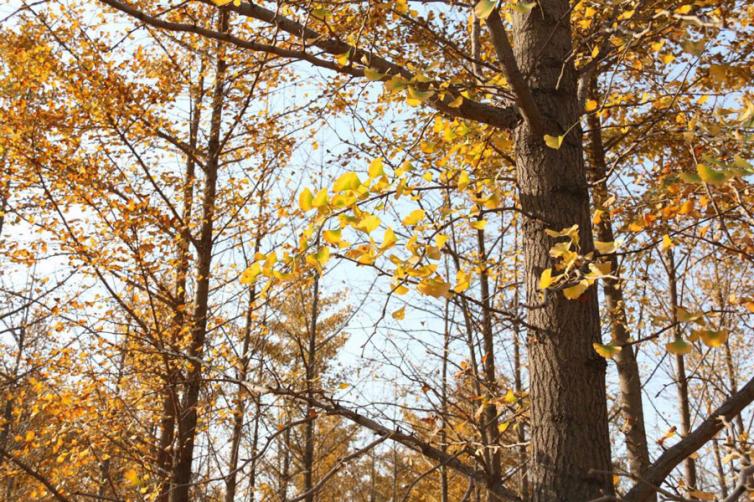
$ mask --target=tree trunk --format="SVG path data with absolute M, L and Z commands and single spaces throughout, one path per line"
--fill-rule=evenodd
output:
M 611 274 L 619 279 L 607 278 L 603 280 L 603 288 L 605 303 L 611 323 L 612 342 L 623 348 L 614 357 L 617 366 L 620 400 L 620 410 L 623 420 L 623 432 L 625 436 L 629 473 L 638 478 L 649 466 L 649 456 L 644 419 L 641 378 L 633 346 L 627 344 L 630 339 L 620 276 L 619 263 L 615 255 L 610 255 L 608 259 L 611 265 Z M 612 218 L 606 203 L 610 196 L 607 183 L 607 168 L 599 118 L 594 114 L 590 114 L 587 119 L 589 129 L 590 143 L 589 147 L 594 186 L 593 188 L 594 206 L 603 211 L 600 221 L 595 226 L 598 241 L 611 242 L 615 240 L 612 224 Z
M 678 401 L 681 423 L 680 433 L 683 438 L 687 437 L 691 429 L 691 424 L 690 409 L 688 391 L 688 382 L 685 367 L 684 355 L 680 354 L 675 354 L 676 370 L 676 376 Z M 669 280 L 670 304 L 672 321 L 675 326 L 674 331 L 676 339 L 681 337 L 680 328 L 677 315 L 679 304 L 677 290 L 677 286 L 676 267 L 672 248 L 667 248 L 666 252 L 667 266 L 667 271 Z M 684 461 L 684 477 L 687 489 L 692 489 L 696 487 L 697 482 L 695 462 L 693 458 L 687 457 Z
M 314 388 L 314 382 L 318 375 L 317 369 L 316 348 L 317 324 L 319 312 L 319 273 L 314 279 L 311 320 L 309 328 L 307 355 L 305 362 L 307 398 L 310 400 L 307 404 L 307 416 L 308 420 L 305 425 L 305 439 L 303 460 L 304 478 L 304 502 L 314 502 L 314 478 L 313 474 L 314 464 L 314 439 L 316 411 L 312 403 Z
M 187 277 L 190 263 L 191 215 L 193 206 L 195 171 L 195 162 L 193 156 L 187 156 L 186 168 L 184 176 L 182 220 L 181 234 L 177 247 L 177 261 L 174 292 L 176 303 L 172 329 L 172 348 L 174 351 L 181 336 L 185 320 Z M 160 435 L 158 444 L 157 463 L 158 472 L 163 478 L 159 488 L 157 502 L 168 502 L 171 490 L 170 476 L 174 459 L 173 447 L 175 431 L 175 420 L 178 410 L 178 399 L 177 388 L 180 372 L 165 354 L 166 381 L 162 392 L 163 396 L 162 415 L 160 423 Z M 204 94 L 203 75 L 204 64 L 202 60 L 197 95 L 192 113 L 189 135 L 189 144 L 192 150 L 196 151 L 201 112 L 201 107 Z
M 541 133 L 527 121 L 515 131 L 515 147 L 520 203 L 525 215 L 523 226 L 529 328 L 528 341 L 530 371 L 532 464 L 529 476 L 531 501 L 585 501 L 612 492 L 610 447 L 605 382 L 606 361 L 594 352 L 592 344 L 600 341 L 599 311 L 596 288 L 591 287 L 577 300 L 567 300 L 560 291 L 546 292 L 543 304 L 538 289 L 538 280 L 542 271 L 552 265 L 548 253 L 555 241 L 545 234 L 545 229 L 559 229 L 578 224 L 582 255 L 593 250 L 588 191 L 579 118 L 581 110 L 577 96 L 577 75 L 571 60 L 570 6 L 568 0 L 543 0 L 529 13 L 516 12 L 513 16 L 514 55 L 521 71 L 528 81 L 535 102 L 547 123 L 547 129 L 560 136 L 570 129 L 559 149 L 547 148 Z
M 213 230 L 216 190 L 220 151 L 220 134 L 224 96 L 223 87 L 227 65 L 223 55 L 222 44 L 218 44 L 218 52 L 213 93 L 208 152 L 202 200 L 202 219 L 199 240 L 196 246 L 197 256 L 196 286 L 189 353 L 191 360 L 178 425 L 178 434 L 177 456 L 173 474 L 175 486 L 171 501 L 176 502 L 188 502 L 191 480 L 193 454 L 198 414 L 198 401 L 202 375 L 201 360 L 206 336 L 210 272 L 213 247 Z M 228 11 L 220 11 L 218 23 L 220 33 L 228 30 Z

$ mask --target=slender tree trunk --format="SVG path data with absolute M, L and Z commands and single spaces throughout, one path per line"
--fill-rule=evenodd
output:
M 287 496 L 290 473 L 290 428 L 287 428 L 283 436 L 283 452 L 282 467 L 280 471 L 279 498 L 281 502 L 286 502 Z
M 497 406 L 494 402 L 499 393 L 496 378 L 494 344 L 491 309 L 491 299 L 488 270 L 486 265 L 487 257 L 483 230 L 477 230 L 477 246 L 481 265 L 480 284 L 482 311 L 482 333 L 484 354 L 483 358 L 484 384 L 486 396 L 491 402 L 484 408 L 484 422 L 483 426 L 487 431 L 489 453 L 486 456 L 488 466 L 489 486 L 493 489 L 488 492 L 487 497 L 488 502 L 494 502 L 497 498 L 494 494 L 494 489 L 500 487 L 502 483 L 501 472 L 500 444 L 497 414 Z
M 303 461 L 305 502 L 313 502 L 315 497 L 313 490 L 314 484 L 314 438 L 316 410 L 312 403 L 314 396 L 314 384 L 318 376 L 316 352 L 317 325 L 319 312 L 319 287 L 320 277 L 318 273 L 314 278 L 311 319 L 308 336 L 308 344 L 306 360 L 306 368 L 307 412 L 308 420 L 305 425 L 305 439 Z
M 688 382 L 685 367 L 684 355 L 680 354 L 675 354 L 678 401 L 681 423 L 680 433 L 683 438 L 687 437 L 691 429 L 691 425 L 690 408 L 688 390 Z M 672 321 L 675 326 L 674 330 L 676 338 L 680 338 L 680 327 L 678 324 L 677 310 L 679 306 L 677 291 L 677 285 L 676 268 L 673 250 L 669 247 L 666 251 L 667 269 L 669 281 L 670 303 Z M 693 458 L 687 457 L 684 461 L 684 476 L 687 489 L 691 489 L 696 488 L 697 480 L 695 462 Z
M 233 502 L 235 499 L 238 463 L 246 403 L 245 399 L 243 386 L 239 384 L 235 405 L 233 425 L 231 436 L 231 449 L 229 463 L 228 467 L 229 471 L 225 481 L 226 485 L 225 502 Z M 241 366 L 235 378 L 240 382 L 245 382 L 247 377 L 250 354 L 250 346 L 252 318 L 252 314 L 254 309 L 256 294 L 254 287 L 252 286 L 249 293 L 249 303 L 246 312 L 245 326 L 242 349 Z
M 174 292 L 176 303 L 173 319 L 171 349 L 177 347 L 186 319 L 185 312 L 187 295 L 186 291 L 188 274 L 191 256 L 190 250 L 191 236 L 190 226 L 194 195 L 195 163 L 193 156 L 187 156 L 184 178 L 182 218 L 183 220 L 177 247 L 177 261 Z M 166 368 L 165 385 L 162 392 L 163 401 L 157 457 L 158 472 L 163 478 L 157 497 L 157 502 L 168 502 L 171 490 L 171 475 L 174 459 L 173 447 L 177 412 L 179 407 L 177 388 L 180 372 L 166 354 L 165 359 Z M 189 144 L 192 150 L 196 152 L 204 89 L 204 65 L 202 59 L 197 94 L 194 100 L 189 135 Z
M 443 344 L 443 351 L 441 373 L 441 413 L 442 427 L 440 433 L 441 448 L 443 453 L 447 453 L 447 443 L 448 397 L 448 365 L 450 334 L 450 321 L 449 317 L 450 313 L 449 305 L 449 301 L 445 301 Z M 440 467 L 440 502 L 448 502 L 448 483 L 447 466 L 444 465 Z
M 548 123 L 547 128 L 561 134 L 569 131 L 559 149 L 547 148 L 541 132 L 527 121 L 515 131 L 515 150 L 520 202 L 524 214 L 523 227 L 529 329 L 528 342 L 531 406 L 531 443 L 532 459 L 529 477 L 532 501 L 585 501 L 613 491 L 610 474 L 611 464 L 605 383 L 606 361 L 594 352 L 592 344 L 600 341 L 599 311 L 596 288 L 591 286 L 578 300 L 567 300 L 561 292 L 549 291 L 541 298 L 537 283 L 541 272 L 552 265 L 548 252 L 555 240 L 546 235 L 545 229 L 562 229 L 578 224 L 582 255 L 593 250 L 588 187 L 583 156 L 582 136 L 579 121 L 581 109 L 577 95 L 577 74 L 573 66 L 569 13 L 571 8 L 568 0 L 542 0 L 530 13 L 513 13 L 513 49 L 516 60 L 532 91 L 534 101 Z
M 171 500 L 175 502 L 189 502 L 193 455 L 198 415 L 198 401 L 202 376 L 201 359 L 205 343 L 207 322 L 210 274 L 213 246 L 213 230 L 216 190 L 220 151 L 220 134 L 224 96 L 223 88 L 227 65 L 224 57 L 222 44 L 218 44 L 209 138 L 202 204 L 202 217 L 199 241 L 196 246 L 197 256 L 196 287 L 189 354 L 191 359 L 188 372 L 186 388 L 181 406 L 181 415 L 178 422 L 179 433 L 175 466 L 173 472 L 175 486 Z M 223 10 L 219 12 L 218 28 L 221 33 L 228 30 L 228 12 Z
M 625 436 L 629 473 L 638 478 L 650 465 L 643 409 L 641 377 L 633 346 L 626 344 L 630 341 L 618 260 L 614 254 L 607 257 L 611 265 L 611 274 L 618 279 L 607 278 L 602 281 L 606 308 L 611 322 L 612 342 L 623 348 L 614 357 L 617 369 L 620 398 L 620 410 L 623 420 L 623 432 Z M 607 168 L 599 118 L 594 114 L 590 114 L 587 119 L 590 139 L 589 150 L 594 186 L 593 190 L 594 206 L 602 211 L 601 217 L 595 228 L 597 240 L 612 243 L 615 239 L 610 211 L 606 204 L 610 196 L 607 183 Z

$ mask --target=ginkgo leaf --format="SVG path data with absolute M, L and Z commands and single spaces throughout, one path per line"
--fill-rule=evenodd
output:
M 589 281 L 585 280 L 580 280 L 576 285 L 563 289 L 563 294 L 567 299 L 571 300 L 575 300 L 579 298 L 590 286 Z
M 599 105 L 597 101 L 592 99 L 586 101 L 585 106 L 585 111 L 587 112 L 591 112 L 597 109 Z
M 729 334 L 728 330 L 720 330 L 716 331 L 712 330 L 702 330 L 699 334 L 701 339 L 703 343 L 709 347 L 714 348 L 720 347 L 725 344 L 728 338 Z
M 350 60 L 350 48 L 348 51 L 342 54 L 336 55 L 336 60 L 340 66 L 347 66 Z
M 408 86 L 406 102 L 411 106 L 418 106 L 433 96 L 434 91 L 430 90 L 426 90 L 422 91 L 413 86 Z
M 725 183 L 728 181 L 728 177 L 725 172 L 716 170 L 709 167 L 703 164 L 697 164 L 696 169 L 697 173 L 702 181 L 714 185 L 720 185 Z
M 323 239 L 327 242 L 334 245 L 338 245 L 341 241 L 341 232 L 340 228 L 335 230 L 325 230 L 323 233 Z
M 392 228 L 388 227 L 385 231 L 383 237 L 383 241 L 380 247 L 381 252 L 382 251 L 386 250 L 395 245 L 397 241 L 395 234 Z
M 701 183 L 702 179 L 701 178 L 697 173 L 687 172 L 681 172 L 679 175 L 680 179 L 687 183 Z
M 613 345 L 612 343 L 604 344 L 597 343 L 593 343 L 593 347 L 595 351 L 602 357 L 606 359 L 611 359 L 617 354 L 621 351 L 622 347 Z
M 350 388 L 351 386 L 350 384 L 345 382 L 341 382 L 338 386 L 338 389 L 343 390 Z
M 376 216 L 372 214 L 367 213 L 360 219 L 356 226 L 357 229 L 369 234 L 373 231 L 378 227 L 380 223 L 380 219 Z
M 420 209 L 417 209 L 408 214 L 402 221 L 403 224 L 407 226 L 415 225 L 419 222 L 424 219 L 426 214 L 424 210 Z
M 425 278 L 418 284 L 417 289 L 423 294 L 437 298 L 444 297 L 448 298 L 450 289 L 448 284 L 440 278 Z
M 507 404 L 512 404 L 516 403 L 518 399 L 512 389 L 508 389 L 506 393 L 503 397 L 503 401 Z
M 320 266 L 324 267 L 330 258 L 330 251 L 329 247 L 323 246 L 317 252 L 314 256 Z
M 322 188 L 316 195 L 313 199 L 311 203 L 312 207 L 317 208 L 323 207 L 327 204 L 328 198 L 328 193 L 326 188 Z
M 362 71 L 364 71 L 364 76 L 370 81 L 379 81 L 383 79 L 386 75 L 385 73 L 382 73 L 377 70 L 370 68 L 366 68 Z
M 388 92 L 392 92 L 399 91 L 406 88 L 408 85 L 408 81 L 403 77 L 399 75 L 394 75 L 391 79 L 385 82 L 385 88 Z
M 444 234 L 437 234 L 434 239 L 435 245 L 438 249 L 443 249 L 448 240 L 448 236 Z
M 479 230 L 484 230 L 487 224 L 487 220 L 476 220 L 472 222 L 470 222 L 470 226 L 474 229 Z
M 672 342 L 666 344 L 666 350 L 671 353 L 675 355 L 682 355 L 687 354 L 692 351 L 693 346 L 681 338 L 677 338 Z
M 308 211 L 312 209 L 313 194 L 308 188 L 304 188 L 300 193 L 298 201 L 300 209 L 304 211 Z
M 675 246 L 674 245 L 672 240 L 669 236 L 669 235 L 665 234 L 662 238 L 661 247 L 662 250 L 666 250 L 670 249 Z
M 462 270 L 458 270 L 456 274 L 456 283 L 453 289 L 453 291 L 457 293 L 461 293 L 465 291 L 469 288 L 470 284 L 470 275 Z
M 405 317 L 405 306 L 391 313 L 393 319 L 399 320 L 403 320 Z
M 463 96 L 459 95 L 459 96 L 452 100 L 447 106 L 451 108 L 458 108 L 462 106 L 464 100 Z
M 564 136 L 554 136 L 546 134 L 545 133 L 544 138 L 545 144 L 552 149 L 560 149 L 563 142 Z
M 138 473 L 135 469 L 132 468 L 128 469 L 124 472 L 124 478 L 127 482 L 127 483 L 131 485 L 135 485 L 138 484 Z
M 505 421 L 498 423 L 498 432 L 500 433 L 504 433 L 509 427 L 511 422 Z
M 370 178 L 376 178 L 382 176 L 384 173 L 383 158 L 374 158 L 370 163 L 368 167 L 368 174 Z
M 333 186 L 333 191 L 337 192 L 341 192 L 345 190 L 355 190 L 362 184 L 358 176 L 355 172 L 347 172 L 340 176 L 335 182 Z
M 538 288 L 542 290 L 546 289 L 554 283 L 552 272 L 552 268 L 547 268 L 541 273 L 538 285 Z
M 497 4 L 497 0 L 481 0 L 475 5 L 474 12 L 477 18 L 481 20 L 486 20 L 491 14 L 495 8 Z
M 256 262 L 249 267 L 241 274 L 240 279 L 241 284 L 249 285 L 253 283 L 261 272 L 262 271 L 260 263 Z
M 30 430 L 26 432 L 24 436 L 24 440 L 25 442 L 29 442 L 33 441 L 36 436 L 36 435 L 35 431 L 31 430 Z
M 468 186 L 470 183 L 470 178 L 467 172 L 462 170 L 458 177 L 457 184 L 457 188 L 460 190 L 465 190 Z

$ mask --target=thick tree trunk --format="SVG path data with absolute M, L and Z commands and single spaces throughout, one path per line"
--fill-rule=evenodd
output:
M 210 274 L 213 246 L 213 230 L 216 190 L 220 151 L 220 134 L 224 96 L 223 88 L 227 65 L 223 55 L 222 45 L 219 44 L 214 83 L 208 152 L 202 199 L 202 219 L 199 240 L 196 246 L 197 255 L 196 286 L 189 353 L 191 360 L 187 378 L 187 384 L 181 405 L 181 414 L 178 421 L 178 440 L 176 460 L 173 473 L 175 487 L 171 498 L 172 502 L 188 502 L 191 482 L 193 454 L 198 414 L 198 401 L 202 377 L 201 361 L 206 337 Z M 219 31 L 226 32 L 228 25 L 228 11 L 219 11 Z
M 546 122 L 546 128 L 559 136 L 569 130 L 559 150 L 547 148 L 541 133 L 527 121 L 515 131 L 515 148 L 521 207 L 526 215 L 523 222 L 529 330 L 528 339 L 531 404 L 531 443 L 530 496 L 532 501 L 584 501 L 612 492 L 610 446 L 607 415 L 605 380 L 606 363 L 593 349 L 592 343 L 601 341 L 596 287 L 591 287 L 577 300 L 567 300 L 561 292 L 547 292 L 542 303 L 537 282 L 542 271 L 552 265 L 548 252 L 555 241 L 545 234 L 545 229 L 559 229 L 578 224 L 582 253 L 593 251 L 588 188 L 584 164 L 581 131 L 579 124 L 580 107 L 577 96 L 577 74 L 571 62 L 570 6 L 568 0 L 543 0 L 529 13 L 515 13 L 513 18 L 514 54 L 519 67 L 530 86 L 534 101 Z
M 603 280 L 603 289 L 606 309 L 610 318 L 612 341 L 623 349 L 614 356 L 617 368 L 620 399 L 620 410 L 623 420 L 623 432 L 625 436 L 629 473 L 638 478 L 649 466 L 649 456 L 644 419 L 641 378 L 633 346 L 627 344 L 630 338 L 620 277 L 619 263 L 614 254 L 607 258 L 611 264 L 611 274 L 619 279 L 607 278 Z M 589 148 L 594 186 L 593 190 L 594 206 L 603 211 L 601 218 L 595 227 L 597 239 L 604 242 L 613 242 L 615 238 L 612 225 L 612 218 L 606 203 L 610 196 L 607 183 L 607 168 L 599 118 L 592 113 L 588 118 L 590 142 Z

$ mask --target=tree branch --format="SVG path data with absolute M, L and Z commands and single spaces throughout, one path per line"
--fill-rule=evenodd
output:
M 730 421 L 754 400 L 754 377 L 744 387 L 719 407 L 698 427 L 682 440 L 667 450 L 641 476 L 641 480 L 621 499 L 627 502 L 645 502 L 656 492 L 658 487 L 677 465 L 711 439 Z
M 497 9 L 495 8 L 485 21 L 491 35 L 493 46 L 508 81 L 511 86 L 522 115 L 534 133 L 541 136 L 545 133 L 545 121 L 534 99 L 533 95 L 518 66 L 511 46 Z
M 247 17 L 259 20 L 277 27 L 281 30 L 299 38 L 333 56 L 349 53 L 351 61 L 368 61 L 370 67 L 387 74 L 386 79 L 393 75 L 399 75 L 410 81 L 414 78 L 414 74 L 405 68 L 372 53 L 355 47 L 340 40 L 328 37 L 309 28 L 278 13 L 250 3 L 245 3 L 238 7 L 230 5 L 223 8 Z M 325 60 L 303 50 L 293 50 L 247 40 L 227 33 L 222 33 L 196 25 L 166 21 L 146 13 L 119 0 L 101 0 L 99 1 L 129 15 L 148 25 L 169 31 L 193 33 L 211 39 L 222 41 L 244 49 L 273 54 L 283 58 L 307 61 L 315 66 L 355 77 L 364 77 L 364 69 L 355 67 L 351 64 L 341 65 L 333 61 Z M 500 107 L 478 102 L 465 98 L 459 107 L 449 106 L 457 98 L 447 91 L 441 98 L 438 92 L 426 102 L 431 106 L 445 115 L 467 119 L 487 124 L 500 129 L 513 129 L 520 123 L 520 117 L 516 107 Z M 212 6 L 211 0 L 201 0 Z

